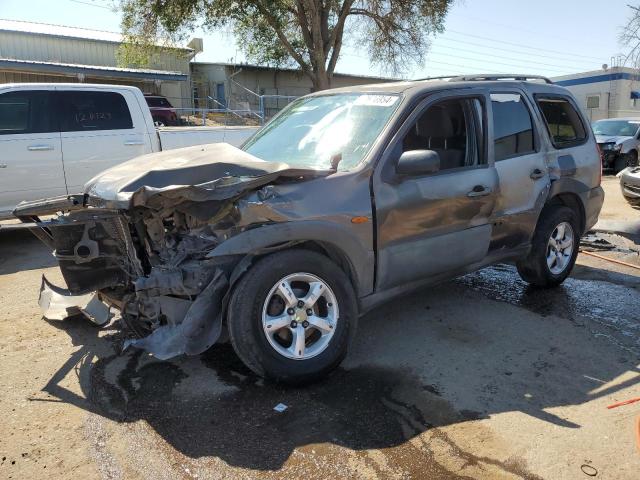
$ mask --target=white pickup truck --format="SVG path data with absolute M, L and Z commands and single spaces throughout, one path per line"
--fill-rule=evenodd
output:
M 18 202 L 79 192 L 88 180 L 107 168 L 143 154 L 202 144 L 224 142 L 238 146 L 251 136 L 258 127 L 180 127 L 156 128 L 142 92 L 134 87 L 112 85 L 23 83 L 25 84 L 0 84 L 0 220 L 10 218 L 13 209 Z

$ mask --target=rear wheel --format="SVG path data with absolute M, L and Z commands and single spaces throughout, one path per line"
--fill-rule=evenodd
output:
M 260 259 L 237 284 L 231 296 L 227 317 L 230 340 L 240 359 L 252 370 L 259 375 L 287 383 L 304 383 L 316 380 L 334 369 L 346 355 L 349 343 L 355 332 L 357 314 L 355 294 L 349 280 L 343 271 L 328 258 L 315 252 L 304 250 L 290 250 L 276 253 Z
M 569 275 L 574 265 L 577 256 L 580 236 L 578 217 L 573 209 L 563 206 L 551 206 L 544 210 L 534 233 L 531 250 L 527 257 L 517 262 L 516 266 L 522 279 L 533 285 L 545 288 L 557 286 Z

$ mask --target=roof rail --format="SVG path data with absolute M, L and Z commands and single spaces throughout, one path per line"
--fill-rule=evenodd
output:
M 533 80 L 541 80 L 548 84 L 554 84 L 548 77 L 537 75 L 504 74 L 482 74 L 480 75 L 470 75 L 451 77 L 445 77 L 447 78 L 451 78 L 450 81 L 483 81 L 506 80 L 526 81 Z
M 458 77 L 458 75 L 446 75 L 442 76 L 436 76 L 420 78 L 411 80 L 412 81 L 422 81 L 437 80 L 452 79 Z

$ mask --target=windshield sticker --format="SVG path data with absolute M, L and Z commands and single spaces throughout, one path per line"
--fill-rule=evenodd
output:
M 398 100 L 399 97 L 394 95 L 361 95 L 355 100 L 354 105 L 374 106 L 387 107 L 394 105 Z

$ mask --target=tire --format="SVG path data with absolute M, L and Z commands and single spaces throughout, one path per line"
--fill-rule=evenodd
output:
M 349 346 L 354 336 L 357 322 L 357 306 L 355 293 L 350 281 L 343 271 L 327 257 L 312 251 L 298 249 L 278 252 L 259 259 L 237 283 L 230 297 L 227 319 L 230 341 L 236 353 L 246 366 L 260 376 L 279 382 L 290 384 L 304 384 L 318 380 L 337 367 L 345 357 Z M 279 289 L 281 282 L 290 279 L 291 291 L 296 297 L 289 305 L 299 305 L 299 299 L 305 297 L 305 292 L 298 287 L 305 283 L 297 280 L 306 276 L 315 277 L 326 286 L 313 308 L 325 310 L 310 317 L 306 317 L 307 307 L 287 307 Z M 330 308 L 336 322 L 323 325 L 327 335 L 322 335 L 313 325 L 304 327 L 303 334 L 309 335 L 303 343 L 301 351 L 296 351 L 294 336 L 304 323 L 302 319 L 316 319 L 324 314 L 331 319 Z M 273 334 L 267 334 L 268 319 L 278 317 L 287 322 L 291 319 L 300 320 L 299 325 L 287 324 Z M 305 358 L 292 358 L 284 355 L 297 356 L 302 350 Z M 287 346 L 289 335 L 292 342 Z M 295 316 L 288 315 L 295 310 Z
M 561 284 L 570 273 L 574 265 L 578 252 L 580 234 L 578 217 L 575 211 L 569 207 L 559 205 L 546 207 L 543 211 L 533 236 L 531 250 L 527 256 L 516 263 L 518 272 L 523 280 L 537 287 L 550 288 Z M 556 257 L 556 261 L 550 266 L 548 261 L 551 251 L 551 238 L 552 234 L 558 235 L 557 228 L 562 224 L 570 226 L 573 239 L 571 253 L 565 250 L 561 253 L 561 257 Z M 559 244 L 555 243 L 556 249 Z M 562 267 L 561 271 L 557 270 Z
M 624 169 L 629 166 L 638 166 L 638 153 L 634 150 L 633 150 L 625 154 L 621 155 L 617 157 L 614 163 L 614 173 L 616 174 Z

